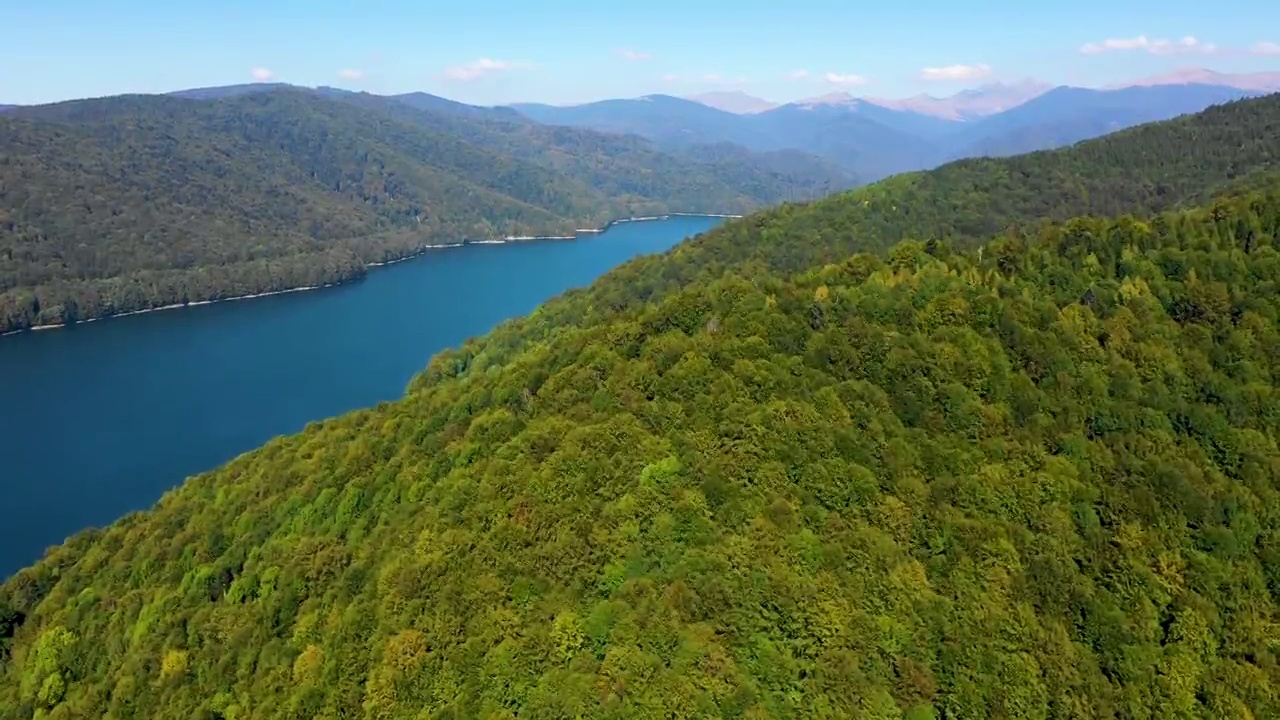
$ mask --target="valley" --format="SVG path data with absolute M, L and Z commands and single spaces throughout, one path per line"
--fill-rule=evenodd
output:
M 415 255 L 429 247 L 510 237 L 560 236 L 618 218 L 678 212 L 739 214 L 782 202 L 808 201 L 868 182 L 973 156 L 1005 156 L 1059 147 L 1142 123 L 1174 117 L 1262 92 L 1224 85 L 1152 83 L 1093 91 L 1028 83 L 989 86 L 937 102 L 866 100 L 838 94 L 736 114 L 687 99 L 659 95 L 563 108 L 548 106 L 478 107 L 419 92 L 391 96 L 265 83 L 8 108 L 0 117 L 0 145 L 15 150 L 0 171 L 0 267 L 0 334 L 160 308 L 349 282 L 363 277 L 367 267 Z M 1200 75 L 1257 89 L 1268 79 Z M 182 187 L 170 183 L 172 171 L 184 178 Z
M 0 457 L 4 457 L 9 501 L 0 508 L 0 576 L 8 576 L 84 527 L 107 525 L 125 514 L 147 508 L 189 476 L 210 470 L 280 435 L 299 432 L 309 423 L 401 397 L 409 380 L 439 351 L 459 344 L 593 279 L 635 255 L 664 252 L 685 238 L 714 228 L 723 218 L 679 217 L 666 220 L 619 223 L 603 232 L 575 239 L 484 244 L 433 250 L 416 259 L 373 270 L 361 282 L 304 293 L 273 296 L 79 324 L 67 331 L 33 333 L 0 339 L 0 375 L 24 380 L 0 386 Z M 66 434 L 49 431 L 57 426 L 74 433 L 75 452 L 66 452 Z
M 270 88 L 247 93 L 231 89 L 215 97 L 125 96 L 18 109 L 0 116 L 0 147 L 12 148 L 0 176 L 0 333 L 166 306 L 346 282 L 362 277 L 367 266 L 420 253 L 425 247 L 516 236 L 563 235 L 621 218 L 680 212 L 737 214 L 802 194 L 843 187 L 838 171 L 798 153 L 698 158 L 662 153 L 643 140 L 488 116 L 367 95 Z
M 1123 720 L 1280 717 L 1280 133 L 1280 38 L 1252 36 L 1280 19 L 1269 7 L 1183 6 L 863 7 L 803 1 L 724 8 L 558 4 L 215 5 L 21 7 L 0 67 L 0 546 L 0 720 L 361 720 L 724 718 Z M 1141 17 L 1150 34 L 1118 34 Z

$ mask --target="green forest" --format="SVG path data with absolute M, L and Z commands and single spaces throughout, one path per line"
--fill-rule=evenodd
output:
M 76 536 L 0 586 L 0 718 L 798 718 L 1280 718 L 1280 488 L 1280 174 L 1274 166 L 1280 102 L 1248 101 L 1055 153 L 950 166 L 803 206 L 787 206 L 732 222 L 658 257 L 643 258 L 432 360 L 400 400 L 311 425 L 185 483 L 149 510 Z M 945 211 L 963 199 L 1001 213 L 970 217 Z M 1016 179 L 1030 168 L 1058 170 L 1028 181 L 1049 196 L 1024 191 Z M 1149 185 L 1125 190 L 1124 178 L 1147 172 Z M 911 211 L 898 226 L 879 218 Z
M 672 211 L 737 213 L 842 184 L 837 172 L 815 160 L 748 153 L 728 158 L 677 157 L 660 153 L 643 140 L 488 117 L 473 117 L 420 109 L 377 96 L 282 90 L 204 101 L 164 96 L 123 96 L 19 109 L 0 115 L 0 333 L 144 309 L 346 281 L 360 277 L 368 264 L 401 258 L 430 246 L 513 235 L 562 235 L 622 217 Z

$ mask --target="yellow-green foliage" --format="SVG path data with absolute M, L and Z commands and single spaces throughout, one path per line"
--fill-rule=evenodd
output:
M 730 718 L 1143 718 L 1280 716 L 1280 669 L 1274 640 L 1280 582 L 1280 326 L 1280 196 L 1258 194 L 1149 222 L 1085 220 L 1002 237 L 968 253 L 938 242 L 901 244 L 883 260 L 865 254 L 783 275 L 752 264 L 657 295 L 628 282 L 649 272 L 684 273 L 678 257 L 635 264 L 434 360 L 402 400 L 314 425 L 189 482 L 148 511 L 74 538 L 0 587 L 0 605 L 22 615 L 0 671 L 0 717 L 297 718 L 725 717 Z

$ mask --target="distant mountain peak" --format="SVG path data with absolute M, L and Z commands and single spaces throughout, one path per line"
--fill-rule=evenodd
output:
M 1280 91 L 1280 72 L 1224 73 L 1201 67 L 1182 67 L 1167 73 L 1151 76 L 1134 81 L 1107 86 L 1107 89 L 1118 89 L 1130 87 L 1142 87 L 1164 85 L 1199 84 L 1223 86 L 1243 90 L 1268 92 Z
M 748 94 L 742 91 L 722 91 L 718 92 L 709 92 L 683 98 L 720 110 L 736 114 L 755 114 L 775 108 L 777 104 Z
M 837 106 L 844 106 L 857 104 L 862 101 L 848 92 L 838 91 L 822 95 L 803 99 L 792 104 L 802 107 Z
M 867 102 L 893 109 L 910 111 L 952 120 L 969 120 L 996 114 L 1020 105 L 1054 88 L 1052 84 L 1028 78 L 1009 82 L 994 82 L 961 91 L 953 95 L 941 98 L 923 94 L 901 99 L 875 98 L 866 98 Z

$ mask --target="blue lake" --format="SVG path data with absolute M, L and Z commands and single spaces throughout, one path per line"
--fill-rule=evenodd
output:
M 361 282 L 327 289 L 149 313 L 0 338 L 0 579 L 39 558 L 43 551 L 84 527 L 104 525 L 128 512 L 148 507 L 187 477 L 215 467 L 277 435 L 298 432 L 308 422 L 399 397 L 410 379 L 434 354 L 533 308 L 570 288 L 586 285 L 612 268 L 638 255 L 663 251 L 722 222 L 719 218 L 679 217 L 668 220 L 621 224 L 600 235 L 571 240 L 468 246 L 430 251 L 420 258 L 374 270 Z

